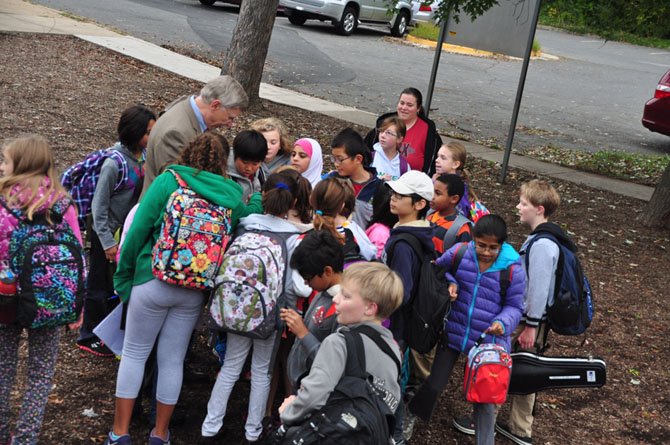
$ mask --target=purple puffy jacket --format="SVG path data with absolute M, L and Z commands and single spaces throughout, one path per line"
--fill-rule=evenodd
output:
M 458 285 L 458 297 L 452 304 L 445 326 L 449 348 L 467 353 L 482 333 L 495 321 L 499 321 L 504 327 L 505 333 L 502 337 L 487 336 L 485 342 L 501 344 L 510 352 L 510 335 L 521 319 L 523 308 L 523 297 L 525 286 L 525 274 L 518 254 L 510 244 L 504 242 L 496 261 L 485 271 L 480 273 L 473 240 L 466 245 L 457 244 L 442 255 L 436 262 L 439 266 L 447 266 L 453 263 L 453 256 L 458 248 L 467 248 L 457 271 L 446 274 L 447 280 Z M 500 272 L 511 265 L 511 280 L 503 306 L 500 294 Z

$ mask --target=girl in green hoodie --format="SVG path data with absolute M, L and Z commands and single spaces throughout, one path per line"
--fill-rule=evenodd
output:
M 132 410 L 141 385 L 145 363 L 156 341 L 158 369 L 156 423 L 149 440 L 150 445 L 169 445 L 169 422 L 180 392 L 183 372 L 183 361 L 192 331 L 196 323 L 203 304 L 203 292 L 169 285 L 153 278 L 151 262 L 151 251 L 159 236 L 168 199 L 178 186 L 174 174 L 166 171 L 155 179 L 143 197 L 125 241 L 114 278 L 115 288 L 122 301 L 129 303 L 122 357 L 117 377 L 115 415 L 113 429 L 104 444 L 130 445 L 129 426 Z M 231 221 L 233 230 L 241 217 L 262 211 L 259 194 L 254 194 L 246 206 L 242 200 L 242 188 L 227 176 L 227 163 L 230 152 L 229 144 L 223 136 L 211 131 L 200 135 L 186 147 L 175 165 L 168 167 L 181 177 L 193 191 L 210 202 L 231 209 Z

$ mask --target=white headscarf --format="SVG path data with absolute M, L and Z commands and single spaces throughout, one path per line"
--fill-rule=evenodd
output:
M 313 188 L 321 179 L 323 166 L 322 150 L 319 143 L 315 140 L 311 138 L 301 138 L 296 141 L 294 145 L 300 146 L 310 158 L 310 162 L 306 171 L 302 173 L 302 176 L 306 178 L 310 182 Z

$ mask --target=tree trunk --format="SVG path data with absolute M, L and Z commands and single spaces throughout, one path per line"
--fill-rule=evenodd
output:
M 221 74 L 228 74 L 235 78 L 243 87 L 249 97 L 250 107 L 257 107 L 260 103 L 259 92 L 261 80 L 279 0 L 243 0 L 241 4 L 238 18 L 227 53 L 223 61 Z
M 670 162 L 665 170 L 663 175 L 659 183 L 655 189 L 651 199 L 647 205 L 641 218 L 644 223 L 651 226 L 660 226 L 670 229 Z

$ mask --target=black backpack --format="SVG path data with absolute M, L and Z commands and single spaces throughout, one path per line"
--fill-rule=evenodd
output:
M 553 305 L 547 307 L 547 321 L 550 328 L 559 335 L 579 335 L 585 332 L 592 322 L 594 311 L 592 290 L 589 281 L 584 273 L 580 262 L 576 254 L 570 247 L 555 235 L 547 231 L 538 231 L 537 235 L 530 241 L 525 250 L 526 271 L 529 267 L 529 252 L 534 243 L 540 239 L 546 238 L 556 243 L 559 248 L 559 259 L 557 263 Z
M 451 302 L 448 291 L 449 284 L 446 280 L 445 274 L 450 268 L 438 268 L 435 264 L 435 251 L 431 248 L 428 252 L 416 237 L 408 233 L 402 233 L 397 236 L 387 252 L 387 264 L 391 264 L 393 255 L 397 241 L 401 240 L 406 242 L 410 245 L 421 262 L 419 274 L 409 301 L 399 310 L 403 311 L 404 323 L 404 333 L 403 338 L 408 346 L 419 353 L 427 353 L 434 348 L 441 336 L 444 328 L 444 320 L 450 308 Z
M 401 367 L 399 360 L 391 348 L 373 327 L 362 325 L 347 331 L 339 331 L 344 335 L 347 351 L 347 361 L 344 374 L 330 395 L 325 405 L 300 424 L 286 429 L 282 426 L 269 438 L 268 443 L 298 445 L 319 444 L 354 445 L 388 445 L 395 426 L 395 418 L 394 414 L 398 402 L 379 385 L 374 383 L 374 377 L 367 373 L 362 334 L 374 341 L 377 346 L 395 362 L 399 376 Z M 389 405 L 385 400 L 392 401 Z

